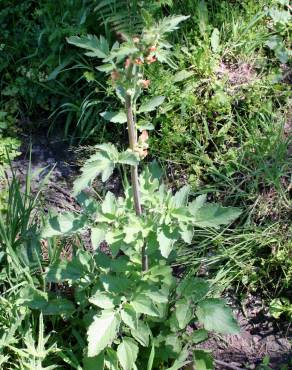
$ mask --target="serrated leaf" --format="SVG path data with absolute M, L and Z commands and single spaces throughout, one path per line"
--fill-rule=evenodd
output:
M 106 350 L 105 361 L 105 365 L 107 370 L 119 370 L 118 361 L 118 359 L 116 351 L 111 348 L 109 348 Z
M 131 304 L 134 308 L 137 313 L 146 314 L 150 316 L 158 317 L 159 316 L 159 312 L 155 306 L 154 305 L 152 301 L 147 295 L 143 294 L 138 294 L 131 302 Z
M 141 113 L 150 112 L 154 110 L 164 102 L 165 98 L 164 96 L 156 96 L 141 105 L 138 111 L 138 113 Z
M 107 40 L 102 36 L 101 35 L 99 39 L 94 35 L 89 35 L 85 36 L 73 36 L 69 37 L 66 39 L 68 43 L 76 46 L 91 51 L 86 53 L 87 56 L 102 58 L 102 59 L 107 57 L 109 53 L 109 46 Z
M 117 203 L 115 195 L 112 192 L 108 191 L 105 197 L 101 207 L 104 214 L 107 215 L 115 216 L 116 211 L 117 207 Z
M 197 302 L 203 299 L 207 294 L 209 290 L 209 284 L 206 280 L 192 276 L 189 276 L 180 281 L 180 282 L 177 287 L 176 291 L 179 296 L 185 298 L 192 298 L 192 301 L 196 303 Z
M 75 310 L 75 308 L 74 304 L 70 301 L 64 298 L 56 297 L 58 298 L 50 299 L 47 305 L 42 309 L 42 313 L 45 315 L 72 315 Z
M 176 318 L 180 329 L 184 329 L 193 317 L 193 313 L 190 304 L 190 302 L 185 299 L 180 299 L 182 300 L 177 301 L 175 305 L 175 316 Z
M 239 327 L 233 316 L 230 308 L 226 306 L 224 302 L 220 299 L 210 298 L 199 302 L 196 310 L 196 314 L 200 323 L 203 324 L 205 329 L 210 331 L 214 331 L 223 334 L 237 334 L 239 331 Z
M 105 111 L 99 114 L 104 118 L 104 119 L 113 123 L 126 123 L 127 121 L 126 113 L 123 111 Z
M 219 204 L 213 203 L 206 203 L 200 208 L 195 212 L 194 217 L 193 223 L 198 226 L 203 227 L 219 228 L 222 225 L 227 225 L 234 221 L 242 213 L 241 209 L 233 207 L 224 207 Z
M 93 323 L 89 327 L 87 332 L 88 346 L 88 357 L 93 357 L 98 355 L 103 349 L 111 344 L 115 338 L 117 334 L 120 321 L 119 315 L 114 311 L 103 311 L 100 316 L 95 316 Z
M 42 231 L 42 237 L 47 238 L 55 236 L 60 236 L 71 235 L 83 229 L 87 222 L 87 218 L 83 215 L 75 214 L 70 212 L 66 212 L 61 214 L 55 215 L 50 217 L 46 220 L 45 225 Z
M 165 226 L 159 230 L 157 234 L 157 238 L 159 245 L 159 247 L 161 254 L 164 258 L 168 258 L 169 254 L 172 252 L 175 240 L 176 240 L 170 233 L 167 227 Z
M 214 363 L 211 353 L 204 350 L 196 349 L 194 351 L 194 365 L 196 370 L 215 370 Z
M 49 282 L 60 282 L 70 280 L 75 281 L 81 278 L 86 272 L 83 265 L 75 258 L 71 261 L 58 261 L 58 262 L 54 264 L 49 266 L 48 271 L 47 269 L 46 280 Z
M 31 286 L 26 286 L 20 290 L 18 304 L 20 304 L 28 307 L 31 309 L 40 310 L 46 306 L 48 302 L 48 294 L 45 292 L 39 290 Z
M 216 28 L 214 28 L 214 29 L 211 36 L 211 44 L 212 50 L 215 54 L 216 53 L 219 51 L 220 39 L 220 31 Z
M 132 370 L 136 361 L 138 354 L 138 346 L 134 340 L 130 338 L 126 337 L 124 337 L 120 345 L 118 346 L 117 351 L 117 356 L 123 370 Z
M 98 292 L 89 298 L 89 302 L 103 309 L 110 309 L 114 308 L 117 303 L 118 303 L 114 296 L 113 296 L 108 292 Z
M 198 329 L 194 331 L 190 334 L 190 337 L 191 341 L 195 344 L 197 344 L 204 341 L 208 339 L 208 331 L 204 329 Z
M 96 69 L 102 72 L 103 72 L 107 73 L 112 71 L 115 68 L 113 64 L 103 64 L 103 65 L 96 67 Z
M 174 206 L 177 208 L 181 207 L 185 205 L 186 205 L 190 191 L 190 186 L 184 185 L 181 189 L 176 192 L 173 198 L 174 202 Z
M 121 153 L 120 153 L 118 161 L 121 164 L 125 164 L 134 166 L 139 164 L 139 154 L 130 149 L 127 149 L 127 150 Z
M 183 70 L 178 72 L 174 75 L 173 81 L 175 82 L 179 82 L 183 81 L 187 79 L 193 75 L 194 75 L 194 72 L 193 71 Z
M 94 250 L 99 246 L 101 242 L 103 242 L 105 239 L 106 231 L 106 227 L 105 225 L 101 225 L 98 227 L 92 227 L 91 230 L 91 241 L 93 249 Z
M 131 329 L 137 329 L 138 321 L 137 313 L 132 305 L 131 305 L 127 303 L 123 305 L 123 309 L 121 311 L 121 318 L 124 323 Z
M 184 21 L 189 18 L 189 16 L 177 15 L 175 16 L 164 17 L 158 24 L 158 27 L 160 31 L 160 33 L 167 33 L 172 32 L 177 29 L 178 29 L 178 25 L 183 21 Z
M 149 338 L 151 334 L 148 324 L 145 324 L 143 321 L 139 320 L 138 323 L 137 329 L 132 329 L 131 332 L 132 335 L 142 346 L 147 347 L 148 347 L 149 343 Z

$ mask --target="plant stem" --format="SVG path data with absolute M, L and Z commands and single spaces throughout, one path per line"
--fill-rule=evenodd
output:
M 137 133 L 133 111 L 131 96 L 127 94 L 125 103 L 126 109 L 127 121 L 128 133 L 130 149 L 135 150 L 137 143 Z M 142 215 L 142 211 L 140 195 L 139 187 L 138 172 L 138 165 L 134 166 L 131 166 L 131 183 L 132 185 L 134 202 L 136 214 L 140 217 Z M 146 249 L 144 244 L 142 250 L 142 270 L 147 272 L 148 268 L 148 257 L 146 254 Z

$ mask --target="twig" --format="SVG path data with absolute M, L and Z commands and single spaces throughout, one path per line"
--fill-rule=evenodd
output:
M 229 364 L 220 360 L 216 360 L 215 358 L 215 363 L 219 364 L 220 365 L 224 366 L 233 370 L 243 370 L 240 366 L 240 368 L 234 365 Z

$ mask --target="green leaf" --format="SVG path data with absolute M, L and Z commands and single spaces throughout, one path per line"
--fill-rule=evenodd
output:
M 139 164 L 139 154 L 130 149 L 127 149 L 127 150 L 119 154 L 118 162 L 121 164 L 125 164 L 134 166 Z
M 176 291 L 179 296 L 183 298 L 192 298 L 193 302 L 197 302 L 203 299 L 207 294 L 209 290 L 209 284 L 206 280 L 192 276 L 189 276 L 181 280 L 177 287 Z
M 89 302 L 103 309 L 111 309 L 115 307 L 115 305 L 119 304 L 119 300 L 116 299 L 113 295 L 108 292 L 98 292 L 89 298 Z
M 220 41 L 220 31 L 216 28 L 214 28 L 214 29 L 211 36 L 211 44 L 212 50 L 215 54 L 216 53 L 219 51 Z
M 175 240 L 176 240 L 169 231 L 168 227 L 166 226 L 162 226 L 164 227 L 160 229 L 157 234 L 157 238 L 159 245 L 159 247 L 161 254 L 164 258 L 168 258 L 169 254 L 172 252 Z
M 100 66 L 96 67 L 96 69 L 102 72 L 108 73 L 114 70 L 115 66 L 114 65 L 109 63 L 110 64 L 104 64 Z
M 152 343 L 151 350 L 148 360 L 147 366 L 147 370 L 153 370 L 153 366 L 155 355 L 155 348 L 154 343 Z
M 149 327 L 148 324 L 145 323 L 139 319 L 137 329 L 132 329 L 131 332 L 132 335 L 142 346 L 147 347 L 148 347 L 149 343 L 149 337 L 151 336 L 151 332 Z
M 77 258 L 72 259 L 74 260 L 68 261 L 59 261 L 48 268 L 46 276 L 46 280 L 49 282 L 60 282 L 64 281 L 69 280 L 75 281 L 79 279 L 86 273 L 86 269 L 84 267 Z
M 105 361 L 105 365 L 107 370 L 119 370 L 118 361 L 117 353 L 112 348 L 108 348 L 106 351 Z
M 42 231 L 42 237 L 47 238 L 55 236 L 61 236 L 70 235 L 75 233 L 83 229 L 87 222 L 87 218 L 83 215 L 74 214 L 74 213 L 68 212 L 56 215 L 50 217 L 46 220 L 45 225 Z
M 200 323 L 204 325 L 205 329 L 211 331 L 215 331 L 222 334 L 237 334 L 239 331 L 239 327 L 233 316 L 230 308 L 225 305 L 224 301 L 217 299 L 213 298 L 209 298 L 199 302 L 196 310 L 196 314 Z
M 154 305 L 152 301 L 147 295 L 143 294 L 138 294 L 132 301 L 131 303 L 137 313 L 145 314 L 147 315 L 156 317 L 159 316 L 159 312 L 155 306 Z
M 126 304 L 123 305 L 123 309 L 121 311 L 121 318 L 124 323 L 131 329 L 137 329 L 138 321 L 137 313 L 134 308 L 131 304 L 126 303 Z
M 195 212 L 194 217 L 193 223 L 200 227 L 204 227 L 219 228 L 220 225 L 225 225 L 229 224 L 235 220 L 242 213 L 241 209 L 233 207 L 222 207 L 220 204 L 212 203 L 205 204 Z
M 183 81 L 187 79 L 193 75 L 194 75 L 194 72 L 193 71 L 183 70 L 178 72 L 174 75 L 173 81 L 175 82 L 179 82 Z
M 190 186 L 184 185 L 180 190 L 176 192 L 173 198 L 174 202 L 174 206 L 177 208 L 181 207 L 186 205 L 190 191 Z
M 38 290 L 31 286 L 26 286 L 20 290 L 19 297 L 20 295 L 19 304 L 24 305 L 30 308 L 30 309 L 39 310 L 43 309 L 47 304 L 48 302 L 48 294 L 42 291 Z
M 106 111 L 99 114 L 104 118 L 104 119 L 113 123 L 126 123 L 127 121 L 126 113 L 123 111 Z
M 172 32 L 177 29 L 178 29 L 178 25 L 183 21 L 184 21 L 189 18 L 189 16 L 177 15 L 175 16 L 164 17 L 160 22 L 159 21 L 158 26 L 157 26 L 161 34 L 166 33 Z
M 164 102 L 165 98 L 164 96 L 157 96 L 155 97 L 154 97 L 147 102 L 143 103 L 140 107 L 138 111 L 138 113 L 141 113 L 150 112 L 154 110 Z
M 89 327 L 87 332 L 88 346 L 88 356 L 91 357 L 97 356 L 103 349 L 111 344 L 117 335 L 118 329 L 120 322 L 120 318 L 118 314 L 114 311 L 103 311 L 100 316 L 95 316 L 93 323 Z
M 115 195 L 112 192 L 108 191 L 105 197 L 101 207 L 102 209 L 102 211 L 105 215 L 112 216 L 114 219 L 117 208 L 117 203 Z
M 189 352 L 186 346 L 185 348 L 184 346 L 183 350 L 181 350 L 179 355 L 177 359 L 176 359 L 171 367 L 166 370 L 180 370 L 184 368 L 185 366 L 186 365 L 190 363 L 191 362 L 187 360 L 189 355 Z
M 190 304 L 190 302 L 185 299 L 180 299 L 182 300 L 177 301 L 175 305 L 175 315 L 180 329 L 184 329 L 186 327 L 193 317 L 193 313 Z
M 101 149 L 100 152 L 93 155 L 87 160 L 82 168 L 82 174 L 74 183 L 74 195 L 78 194 L 83 190 L 91 185 L 93 181 L 97 176 L 101 175 L 103 182 L 107 181 L 112 174 L 115 166 L 115 161 L 118 157 L 118 152 L 116 148 L 111 144 L 104 144 L 104 145 L 96 147 Z
M 82 369 L 85 370 L 103 370 L 104 368 L 105 361 L 104 360 L 104 353 L 100 353 L 98 356 L 90 357 L 85 357 L 83 361 L 84 368 Z
M 208 339 L 208 331 L 204 329 L 198 329 L 194 331 L 193 331 L 190 336 L 191 341 L 195 344 L 197 344 L 204 341 Z
M 99 227 L 92 227 L 91 230 L 91 241 L 93 249 L 94 250 L 105 240 L 106 230 L 106 226 L 104 225 L 99 225 Z
M 132 370 L 136 361 L 138 354 L 138 346 L 134 340 L 130 338 L 126 337 L 124 337 L 121 344 L 119 345 L 117 349 L 117 353 L 118 359 L 123 369 L 124 370 Z
M 42 310 L 43 314 L 46 315 L 71 315 L 75 311 L 75 307 L 73 303 L 70 301 L 64 298 L 63 298 L 58 297 L 54 299 L 50 299 L 47 305 Z
M 215 369 L 213 359 L 211 354 L 205 350 L 195 349 L 194 352 L 194 365 L 196 370 L 213 370 Z
M 109 53 L 109 46 L 107 40 L 102 36 L 101 35 L 99 39 L 94 35 L 89 35 L 85 36 L 72 36 L 66 39 L 68 43 L 73 45 L 90 51 L 85 54 L 88 56 L 101 58 L 102 59 L 107 57 Z

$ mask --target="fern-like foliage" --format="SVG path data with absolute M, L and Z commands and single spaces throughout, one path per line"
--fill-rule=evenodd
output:
M 109 0 L 98 0 L 99 4 L 95 8 L 99 21 L 108 25 L 117 32 L 123 35 L 132 36 L 140 33 L 143 27 L 143 13 L 153 14 L 163 6 L 167 5 L 172 6 L 172 0 Z

